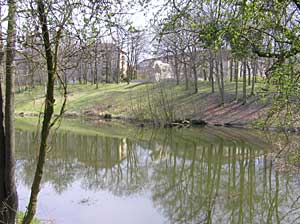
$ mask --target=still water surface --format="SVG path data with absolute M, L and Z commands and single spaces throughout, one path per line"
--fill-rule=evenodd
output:
M 49 220 L 59 224 L 73 224 L 120 223 L 124 224 L 159 223 L 300 223 L 300 173 L 280 172 L 276 167 L 276 161 L 268 158 L 267 153 L 272 148 L 266 138 L 260 133 L 245 132 L 233 129 L 214 129 L 210 128 L 182 130 L 167 130 L 128 128 L 118 125 L 97 125 L 89 123 L 73 122 L 54 134 L 51 141 L 52 147 L 48 154 L 38 206 L 38 217 L 42 220 Z M 20 124 L 16 132 L 17 146 L 17 179 L 21 210 L 25 210 L 36 163 L 37 149 L 34 129 Z

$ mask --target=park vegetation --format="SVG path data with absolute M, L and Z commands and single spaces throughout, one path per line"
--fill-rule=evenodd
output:
M 300 75 L 299 68 L 300 38 L 299 34 L 300 0 L 182 0 L 162 1 L 158 7 L 157 2 L 148 0 L 124 2 L 116 0 L 103 1 L 55 0 L 50 1 L 40 0 L 27 0 L 21 1 L 9 0 L 0 2 L 1 25 L 0 30 L 0 63 L 5 69 L 1 70 L 0 93 L 0 222 L 11 224 L 15 223 L 18 201 L 15 183 L 14 132 L 15 92 L 25 93 L 44 86 L 40 115 L 41 122 L 38 161 L 32 186 L 30 200 L 22 222 L 24 224 L 32 223 L 36 211 L 38 195 L 43 174 L 43 170 L 49 145 L 48 140 L 50 130 L 58 124 L 66 109 L 67 99 L 70 94 L 67 87 L 74 84 L 84 86 L 91 85 L 97 90 L 101 91 L 101 83 L 119 85 L 123 80 L 127 83 L 145 76 L 140 73 L 142 61 L 146 54 L 153 53 L 153 57 L 171 65 L 174 82 L 165 86 L 160 84 L 158 88 L 146 88 L 142 98 L 126 102 L 131 109 L 132 115 L 141 116 L 155 120 L 173 121 L 181 111 L 174 108 L 174 103 L 178 98 L 165 90 L 170 84 L 174 86 L 184 84 L 186 94 L 196 95 L 209 84 L 210 93 L 218 95 L 218 107 L 223 107 L 228 103 L 234 102 L 238 105 L 246 105 L 251 96 L 268 95 L 271 103 L 265 119 L 265 125 L 270 124 L 276 120 L 283 126 L 290 126 L 296 123 L 298 118 L 300 89 L 299 82 Z M 143 12 L 151 12 L 155 15 L 146 27 L 138 27 L 129 19 L 136 8 Z M 61 93 L 62 99 L 56 116 L 54 116 L 57 96 Z M 228 86 L 234 87 L 234 97 L 228 97 Z M 144 113 L 144 108 L 148 108 L 148 114 Z M 150 69 L 153 61 L 148 60 Z

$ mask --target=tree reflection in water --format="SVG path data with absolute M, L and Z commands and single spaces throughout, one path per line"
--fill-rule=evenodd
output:
M 63 192 L 69 188 L 74 181 L 80 181 L 83 189 L 93 191 L 106 190 L 117 196 L 125 197 L 139 194 L 150 190 L 153 204 L 170 223 L 294 223 L 300 222 L 298 213 L 300 204 L 298 200 L 300 195 L 298 176 L 285 173 L 280 173 L 274 169 L 274 162 L 265 156 L 265 151 L 260 149 L 258 144 L 253 144 L 248 140 L 216 136 L 211 139 L 183 136 L 182 132 L 163 130 L 154 130 L 151 134 L 147 133 L 148 138 L 138 135 L 133 138 L 127 137 L 94 136 L 82 135 L 69 132 L 61 132 L 55 135 L 52 140 L 52 148 L 48 155 L 43 179 L 43 183 L 50 183 L 63 198 Z M 31 183 L 36 162 L 37 153 L 34 144 L 34 132 L 18 130 L 16 134 L 18 139 L 17 143 L 18 173 L 17 179 L 27 186 Z M 265 143 L 261 147 L 266 148 Z

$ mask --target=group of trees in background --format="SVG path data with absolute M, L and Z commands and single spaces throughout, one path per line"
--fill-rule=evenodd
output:
M 282 1 L 278 0 L 270 1 L 238 0 L 209 0 L 205 1 L 183 0 L 167 2 L 167 12 L 163 11 L 163 19 L 154 21 L 155 31 L 159 38 L 157 44 L 159 53 L 164 56 L 171 55 L 174 73 L 178 84 L 182 75 L 188 89 L 189 79 L 193 80 L 194 93 L 198 93 L 199 86 L 197 81 L 200 77 L 205 80 L 209 80 L 211 84 L 211 92 L 218 90 L 220 97 L 220 105 L 224 104 L 224 80 L 227 75 L 231 81 L 236 81 L 236 92 L 238 88 L 238 80 L 241 74 L 243 89 L 243 102 L 246 103 L 247 95 L 253 95 L 255 83 L 258 75 L 266 78 L 268 84 L 274 84 L 279 102 L 277 110 L 286 108 L 291 96 L 299 96 L 299 86 L 298 82 L 299 76 L 298 60 L 299 46 L 299 24 L 300 12 L 298 0 L 288 1 Z M 246 84 L 252 85 L 250 94 L 246 92 Z
M 68 9 L 71 17 L 66 21 L 66 25 L 63 27 L 59 46 L 57 46 L 58 74 L 63 80 L 65 84 L 72 83 L 86 84 L 88 83 L 95 84 L 98 89 L 99 82 L 111 83 L 113 82 L 118 83 L 127 77 L 131 79 L 137 78 L 137 66 L 143 47 L 142 45 L 144 36 L 143 30 L 135 29 L 129 20 L 128 15 L 124 12 L 129 7 L 116 1 L 106 2 L 91 1 L 86 3 L 73 3 L 76 1 L 67 1 L 74 5 L 72 9 Z M 42 51 L 42 40 L 35 27 L 33 19 L 20 20 L 22 24 L 20 34 L 18 37 L 18 48 L 16 54 L 16 62 L 17 66 L 16 83 L 20 90 L 24 89 L 33 88 L 37 85 L 43 85 L 46 81 L 45 75 L 47 66 L 45 61 L 40 55 Z M 21 7 L 29 7 L 24 3 Z

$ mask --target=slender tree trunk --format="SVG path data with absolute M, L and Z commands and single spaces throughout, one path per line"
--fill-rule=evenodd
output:
M 84 63 L 83 68 L 83 76 L 84 84 L 88 84 L 88 73 L 87 75 L 88 71 L 87 65 L 88 64 Z
M 115 77 L 115 81 L 118 85 L 119 84 L 120 78 L 120 67 L 121 55 L 121 51 L 119 47 L 118 46 L 117 53 L 117 58 L 116 67 L 116 71 L 114 75 Z
M 5 211 L 4 202 L 5 202 L 7 197 L 5 187 L 5 139 L 4 120 L 4 112 L 3 114 L 4 108 L 4 102 L 2 92 L 2 87 L 1 78 L 0 81 L 0 204 L 0 211 Z M 6 220 L 7 215 L 4 213 L 0 213 L 0 221 L 4 223 L 7 223 L 7 218 Z M 1 64 L 0 64 L 2 67 L 2 59 L 3 53 L 1 56 Z
M 4 105 L 2 91 L 2 84 L 0 79 L 0 204 L 0 211 L 5 211 L 6 211 L 4 204 L 4 201 L 5 203 L 7 197 L 5 187 L 5 139 L 4 120 L 4 112 L 3 114 L 4 109 Z M 3 223 L 7 223 L 7 219 L 8 215 L 7 214 L 3 212 L 4 213 L 1 212 L 0 215 L 0 221 Z M 1 58 L 1 64 L 0 64 L 2 67 L 2 55 Z
M 68 76 L 66 71 L 64 71 L 63 74 L 64 79 L 64 83 L 67 84 L 68 80 Z M 61 90 L 62 86 L 59 82 L 59 87 Z
M 188 74 L 187 67 L 186 59 L 184 57 L 184 62 L 183 60 L 184 64 L 184 69 L 185 83 L 185 89 L 188 90 L 189 86 Z
M 14 87 L 18 90 L 16 90 L 18 93 L 21 92 L 20 76 L 21 75 L 16 75 L 15 73 L 15 78 L 14 76 L 16 86 Z M 17 85 L 17 89 L 16 87 Z M 15 68 L 15 65 L 14 66 Z
M 231 83 L 233 80 L 233 64 L 234 60 L 231 58 L 229 62 L 229 67 L 230 81 Z
M 209 77 L 211 84 L 211 92 L 213 93 L 215 92 L 214 85 L 214 76 L 213 71 L 214 73 L 213 69 L 214 71 L 214 61 L 213 56 L 211 50 L 210 53 L 210 60 L 209 67 L 210 65 L 209 73 Z
M 174 60 L 174 65 L 175 75 L 176 81 L 176 85 L 179 85 L 180 80 L 179 75 L 179 67 L 178 62 L 177 55 L 175 55 Z
M 8 19 L 7 36 L 6 59 L 6 77 L 5 100 L 5 116 L 3 116 L 3 101 L 2 90 L 0 87 L 0 111 L 0 139 L 1 169 L 0 198 L 1 202 L 0 209 L 0 222 L 3 223 L 14 224 L 18 207 L 18 199 L 15 180 L 15 141 L 14 118 L 14 109 L 15 79 L 15 71 L 14 62 L 16 38 L 16 4 L 15 0 L 8 0 Z
M 238 81 L 239 67 L 239 61 L 237 60 L 236 59 L 234 65 L 235 69 L 235 96 L 237 102 L 238 100 Z
M 134 79 L 137 79 L 137 74 L 138 76 L 137 72 L 138 60 L 137 62 L 138 58 L 136 57 L 135 56 L 134 67 Z
M 98 73 L 97 65 L 98 67 L 97 62 L 97 48 L 95 51 L 94 67 L 94 71 L 95 79 L 96 88 L 97 90 L 99 86 Z
M 105 83 L 108 83 L 109 81 L 109 71 L 108 64 L 108 60 L 106 60 L 105 63 Z
M 30 84 L 32 89 L 35 88 L 34 75 L 34 69 L 33 68 L 34 64 L 33 66 L 31 62 L 29 65 L 29 70 L 31 81 L 30 79 Z
M 247 62 L 248 78 L 248 86 L 252 85 L 251 84 L 251 68 L 249 64 L 249 62 Z M 253 71 L 252 70 L 252 72 L 253 72 Z
M 222 87 L 220 74 L 221 72 L 219 71 L 219 67 L 220 61 L 219 63 L 220 58 L 219 57 L 219 61 L 217 57 L 215 59 L 215 68 L 216 68 L 215 72 L 217 84 L 219 90 L 220 98 L 220 105 L 224 105 L 224 97 Z
M 197 71 L 195 62 L 193 59 L 193 63 L 192 61 L 193 64 L 192 67 L 194 79 L 194 92 L 195 94 L 198 93 L 198 82 Z
M 41 140 L 36 170 L 33 181 L 31 189 L 31 193 L 29 202 L 22 224 L 30 224 L 36 212 L 37 204 L 37 199 L 43 174 L 43 169 L 45 162 L 48 145 L 48 138 L 51 126 L 51 121 L 54 110 L 54 101 L 55 103 L 54 94 L 54 85 L 55 81 L 56 67 L 54 61 L 53 54 L 51 48 L 50 36 L 48 28 L 47 20 L 47 16 L 45 10 L 45 6 L 43 0 L 37 0 L 36 3 L 37 3 L 39 19 L 41 26 L 43 41 L 45 52 L 47 64 L 47 69 L 48 77 L 46 97 L 45 102 L 43 124 L 42 122 Z M 57 37 L 55 44 L 58 46 L 59 37 Z
M 78 78 L 78 82 L 80 86 L 82 84 L 81 74 L 80 73 Z M 80 70 L 80 72 L 82 71 Z M 80 66 L 81 67 L 81 66 Z M 81 68 L 80 69 L 81 69 Z
M 243 104 L 246 104 L 247 98 L 247 94 L 246 90 L 247 84 L 247 61 L 248 60 L 244 59 L 243 64 L 243 74 L 242 72 L 243 76 Z
M 91 85 L 94 85 L 95 83 L 95 77 L 93 61 L 90 61 L 89 65 L 90 67 L 90 75 Z
M 220 77 L 221 81 L 220 79 L 221 83 L 221 104 L 224 105 L 225 101 L 224 99 L 225 95 L 224 90 L 225 92 L 224 87 L 224 72 L 223 63 L 222 50 L 220 50 Z
M 97 43 L 94 43 L 95 47 L 94 45 L 94 51 L 95 55 L 94 56 L 94 65 L 91 66 L 94 66 L 94 84 L 96 84 L 96 88 L 98 88 L 98 78 L 97 63 L 97 56 L 98 58 L 97 51 Z
M 36 68 L 36 63 L 33 61 L 28 61 L 29 65 L 29 72 L 31 80 L 30 79 L 31 83 L 31 87 L 32 89 L 35 88 L 35 84 L 34 75 Z M 30 52 L 30 56 L 33 57 L 33 49 L 31 49 Z
M 207 81 L 207 77 L 206 64 L 204 64 L 202 68 L 204 81 Z
M 255 95 L 254 92 L 256 79 L 257 73 L 257 63 L 255 59 L 254 58 L 252 66 L 253 70 L 252 81 L 251 92 L 251 96 Z
M 243 78 L 243 69 L 242 69 L 244 65 L 244 62 L 241 62 L 240 74 L 240 78 Z
M 14 116 L 15 106 L 14 102 L 15 94 L 15 71 L 14 58 L 15 54 L 16 32 L 16 19 L 15 15 L 16 9 L 16 2 L 13 0 L 9 0 L 9 12 L 8 29 L 6 57 L 6 75 L 5 114 L 5 161 L 6 165 L 5 166 L 6 192 L 8 197 L 7 201 L 8 205 L 12 211 L 9 219 L 9 223 L 14 221 L 17 210 L 18 205 L 15 178 L 15 139 Z

